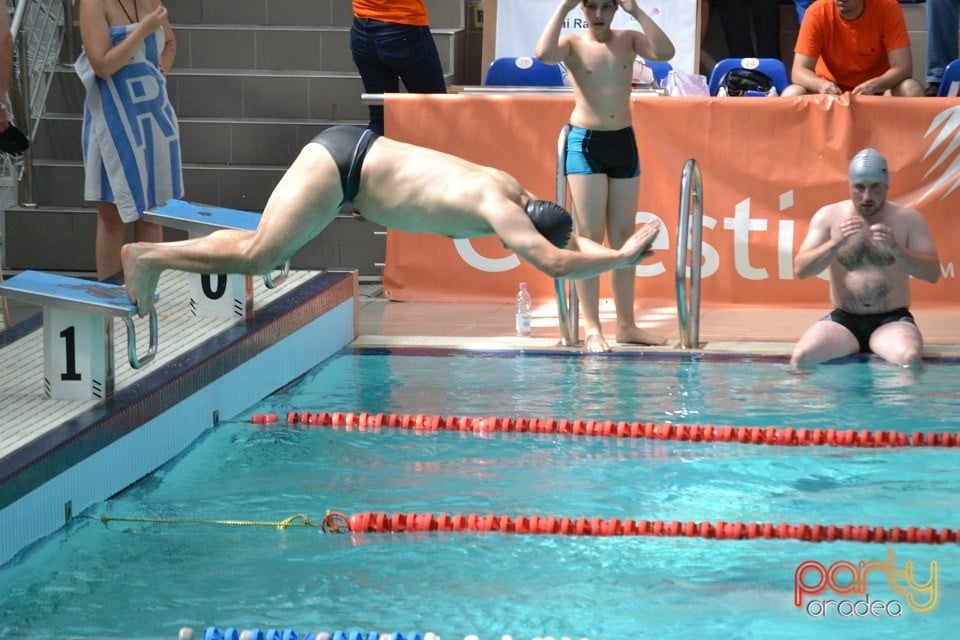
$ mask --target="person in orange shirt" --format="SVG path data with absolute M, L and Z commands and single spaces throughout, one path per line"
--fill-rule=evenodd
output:
M 399 92 L 401 80 L 407 91 L 417 93 L 445 93 L 447 89 L 439 54 L 429 27 L 429 16 L 422 0 L 353 0 L 352 5 L 354 16 L 350 37 L 352 58 L 360 74 L 365 92 L 375 94 Z M 369 128 L 380 135 L 384 133 L 384 111 L 382 105 L 371 105 Z
M 923 95 L 923 86 L 911 76 L 913 71 L 911 44 L 902 10 L 897 0 L 822 0 L 812 4 L 806 11 L 797 39 L 791 74 L 792 84 L 783 91 L 782 96 L 795 96 L 809 93 L 839 95 L 846 92 L 854 94 L 918 97 Z

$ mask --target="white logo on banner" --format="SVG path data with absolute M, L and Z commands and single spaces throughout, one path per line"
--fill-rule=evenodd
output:
M 493 273 L 508 271 L 519 266 L 520 262 L 519 258 L 514 254 L 500 258 L 489 258 L 478 253 L 471 243 L 469 239 L 456 239 L 454 242 L 457 252 L 467 264 L 481 271 Z
M 944 199 L 960 186 L 960 155 L 956 152 L 960 144 L 960 107 L 951 107 L 938 114 L 933 120 L 924 136 L 926 139 L 939 129 L 925 153 L 922 160 L 926 159 L 939 150 L 940 154 L 936 161 L 926 173 L 924 179 L 939 171 L 938 175 L 924 194 L 923 198 L 947 183 L 949 187 L 939 198 Z

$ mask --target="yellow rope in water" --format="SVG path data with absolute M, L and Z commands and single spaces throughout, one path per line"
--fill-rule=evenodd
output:
M 297 514 L 277 522 L 249 520 L 229 520 L 215 519 L 211 520 L 193 519 L 163 518 L 123 517 L 99 516 L 101 517 L 83 516 L 92 519 L 100 520 L 108 529 L 111 522 L 141 523 L 148 524 L 183 524 L 206 525 L 259 527 L 274 527 L 280 529 L 291 527 L 300 527 L 321 528 L 321 525 L 314 524 L 305 514 Z

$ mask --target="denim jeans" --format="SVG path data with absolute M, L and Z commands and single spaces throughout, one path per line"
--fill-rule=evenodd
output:
M 365 92 L 378 94 L 399 92 L 401 80 L 407 91 L 414 93 L 445 93 L 447 90 L 438 51 L 429 27 L 410 26 L 368 19 L 355 18 L 351 29 L 350 42 L 352 57 L 361 77 Z M 371 104 L 369 128 L 381 135 L 384 131 L 383 106 Z
M 960 0 L 927 0 L 926 4 L 928 39 L 928 46 L 926 70 L 926 79 L 928 83 L 940 83 L 945 68 L 949 62 L 958 58 L 958 30 L 960 30 Z

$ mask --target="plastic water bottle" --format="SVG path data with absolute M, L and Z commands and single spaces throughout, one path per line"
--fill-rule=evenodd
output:
M 531 320 L 532 300 L 526 282 L 519 282 L 519 290 L 516 297 L 516 331 L 518 336 L 531 336 Z

